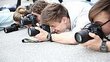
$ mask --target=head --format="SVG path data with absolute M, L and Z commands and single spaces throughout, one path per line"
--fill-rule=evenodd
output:
M 26 15 L 28 11 L 27 10 L 25 6 L 19 6 L 16 10 L 15 12 L 22 14 L 24 17 Z
M 52 3 L 54 4 L 50 4 L 42 11 L 41 16 L 41 22 L 42 24 L 46 24 L 50 26 L 52 29 L 54 33 L 59 33 L 63 32 L 68 29 L 70 29 L 70 18 L 68 12 L 68 11 L 63 5 L 56 3 Z
M 13 15 L 13 20 L 17 23 L 19 24 L 21 20 L 21 16 L 22 17 L 26 16 L 28 12 L 27 13 L 26 7 L 20 6 L 16 9 L 16 10 Z
M 13 14 L 13 19 L 16 23 L 20 24 L 21 19 L 22 15 L 20 13 L 16 12 Z
M 46 2 L 41 0 L 42 1 L 39 0 L 37 1 L 35 1 L 31 8 L 31 10 L 33 15 L 36 15 L 38 21 L 40 21 L 42 9 L 43 10 L 49 3 Z
M 110 20 L 110 0 L 99 0 L 91 9 L 89 13 L 89 18 L 91 22 L 96 22 L 101 25 L 105 23 L 106 21 Z M 110 25 L 110 22 L 106 23 L 106 24 L 102 26 L 102 30 L 106 35 L 110 34 L 110 27 L 109 29 Z

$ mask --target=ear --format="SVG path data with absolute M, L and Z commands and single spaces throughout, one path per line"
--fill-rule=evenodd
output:
M 68 18 L 66 17 L 62 17 L 62 21 L 60 22 L 67 23 L 68 22 Z

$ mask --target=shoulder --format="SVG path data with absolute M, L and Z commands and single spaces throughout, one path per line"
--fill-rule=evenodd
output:
M 85 6 L 90 6 L 91 7 L 90 3 L 83 1 L 76 1 L 72 0 L 74 1 L 63 2 L 62 4 L 66 7 L 72 7 L 77 9 L 78 8 L 87 7 Z

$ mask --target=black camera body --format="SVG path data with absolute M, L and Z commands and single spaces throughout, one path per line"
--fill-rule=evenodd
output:
M 36 26 L 36 23 L 38 23 L 37 19 L 36 21 L 36 16 L 31 14 L 28 14 L 28 15 L 21 19 L 20 23 L 22 26 L 32 24 L 32 26 Z
M 20 28 L 20 25 L 15 23 L 10 26 L 4 28 L 4 32 L 7 33 L 11 32 L 16 31 Z
M 40 33 L 40 31 L 36 29 L 34 28 L 36 27 L 32 27 L 28 28 L 28 35 L 30 36 L 34 36 Z M 50 33 L 50 26 L 45 24 L 43 24 L 39 27 L 46 31 Z
M 96 23 L 91 23 L 87 25 L 80 31 L 75 33 L 75 39 L 78 43 L 82 43 L 86 42 L 91 39 L 93 39 L 93 38 L 89 36 L 89 32 L 95 33 L 97 35 L 102 39 L 104 38 L 104 34 L 100 25 Z

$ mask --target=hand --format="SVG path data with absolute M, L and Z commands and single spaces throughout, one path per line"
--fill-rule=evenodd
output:
M 101 38 L 97 35 L 96 35 L 93 33 L 89 33 L 89 35 L 93 38 L 95 38 L 88 41 L 83 44 L 82 45 L 88 48 L 95 50 L 100 50 L 100 46 L 102 42 Z
M 34 28 L 40 31 L 41 32 L 34 37 L 37 38 L 38 41 L 43 41 L 47 40 L 47 38 L 48 32 L 38 27 L 36 27 Z

